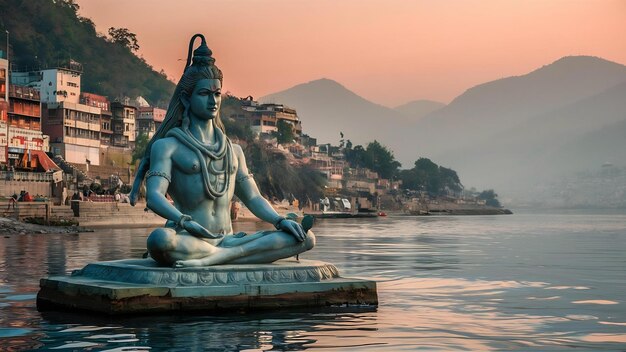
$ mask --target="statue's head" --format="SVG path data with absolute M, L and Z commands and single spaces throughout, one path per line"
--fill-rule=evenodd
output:
M 188 125 L 189 111 L 195 111 L 197 116 L 201 118 L 206 115 L 206 118 L 210 118 L 214 119 L 215 126 L 223 130 L 225 129 L 219 115 L 219 108 L 221 100 L 219 96 L 221 90 L 223 77 L 222 73 L 216 65 L 211 51 L 207 45 L 204 36 L 197 34 L 191 38 L 189 49 L 189 53 L 185 70 L 178 84 L 173 98 L 170 107 L 179 110 L 181 103 L 183 108 L 182 118 L 181 122 L 183 126 Z M 201 43 L 199 47 L 193 51 L 193 57 L 190 59 L 192 46 L 196 37 L 201 37 Z M 198 109 L 194 110 L 194 105 L 198 105 L 200 100 L 204 100 L 203 112 Z M 213 100 L 215 107 L 214 111 L 206 111 L 206 104 L 211 105 Z
M 138 191 L 146 173 L 150 166 L 149 158 L 151 151 L 151 147 L 155 141 L 165 136 L 172 128 L 189 126 L 189 109 L 192 109 L 191 99 L 194 94 L 194 90 L 201 84 L 206 88 L 215 90 L 217 86 L 221 89 L 223 76 L 219 68 L 215 65 L 215 61 L 203 35 L 197 33 L 190 40 L 187 60 L 185 70 L 176 88 L 168 107 L 165 119 L 152 138 L 146 147 L 144 157 L 137 173 L 131 194 L 131 203 L 134 204 L 138 195 Z M 211 118 L 215 126 L 224 132 L 225 128 L 219 116 L 219 112 L 217 109 Z M 196 50 L 192 50 L 194 42 L 197 37 L 201 37 L 201 44 Z

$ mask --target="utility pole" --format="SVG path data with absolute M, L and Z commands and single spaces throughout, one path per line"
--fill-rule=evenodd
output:
M 9 94 L 10 76 L 9 78 L 10 71 L 9 50 L 9 31 L 5 29 L 6 35 L 6 48 L 7 54 L 6 52 L 6 57 L 8 64 L 8 66 L 6 76 L 6 85 L 5 100 L 8 104 L 9 98 Z M 7 120 L 8 122 L 8 117 Z
M 11 67 L 9 59 L 9 31 L 5 29 L 6 35 L 6 57 L 8 65 L 6 75 L 5 96 L 5 100 L 7 104 L 6 127 L 6 140 L 5 159 L 8 167 L 9 161 L 8 157 L 9 153 L 8 151 L 9 149 L 9 115 L 10 105 L 9 101 L 10 79 L 10 75 Z

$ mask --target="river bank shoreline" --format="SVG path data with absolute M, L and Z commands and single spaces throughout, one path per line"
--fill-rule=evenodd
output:
M 42 234 L 77 234 L 83 232 L 93 232 L 93 230 L 80 226 L 73 225 L 69 226 L 50 226 L 34 224 L 21 221 L 12 218 L 0 217 L 0 234 L 5 236 L 10 235 Z

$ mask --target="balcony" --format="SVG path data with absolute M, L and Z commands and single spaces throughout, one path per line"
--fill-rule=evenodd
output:
M 25 172 L 0 171 L 0 179 L 6 180 L 21 181 L 25 181 L 48 182 L 53 182 L 53 173 L 47 172 L 48 173 Z
M 29 87 L 10 85 L 9 94 L 10 98 L 14 98 L 35 101 L 40 102 L 40 95 L 39 91 L 33 88 Z
M 92 147 L 99 147 L 100 145 L 100 139 L 92 139 L 77 137 L 69 136 L 65 136 L 64 139 L 64 143 Z

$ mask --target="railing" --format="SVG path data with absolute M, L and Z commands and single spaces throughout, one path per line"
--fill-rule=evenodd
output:
M 91 194 L 87 199 L 92 202 L 115 202 L 115 196 L 113 195 L 101 195 Z
M 9 93 L 10 97 L 25 99 L 36 101 L 40 101 L 40 95 L 39 91 L 35 89 L 30 87 L 12 85 L 11 83 Z
M 28 181 L 49 182 L 53 182 L 53 173 L 36 173 L 30 172 L 8 171 L 0 171 L 0 179 L 6 180 L 21 181 Z

